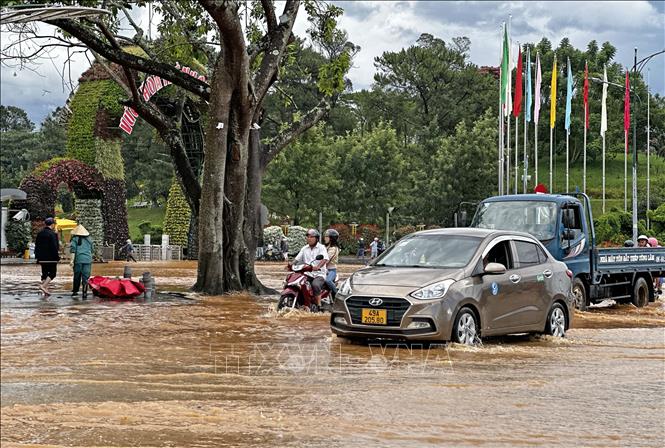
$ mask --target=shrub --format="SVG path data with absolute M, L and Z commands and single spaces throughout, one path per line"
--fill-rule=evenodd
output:
M 178 182 L 174 180 L 171 186 L 168 197 L 164 222 L 164 232 L 169 235 L 171 244 L 186 247 L 188 244 L 188 239 L 191 215 L 190 208 Z
M 279 226 L 270 226 L 263 229 L 263 235 L 264 245 L 272 244 L 275 248 L 279 249 L 282 238 L 284 238 L 284 234 L 282 228 Z M 290 250 L 291 250 L 290 244 L 289 246 Z
M 409 225 L 405 225 L 407 226 L 402 226 L 397 228 L 393 233 L 392 238 L 393 236 L 394 240 L 398 240 L 407 235 L 415 232 L 416 230 L 415 226 Z
M 27 249 L 31 239 L 31 227 L 29 223 L 20 221 L 8 220 L 5 229 L 8 248 L 20 254 L 22 254 Z
M 127 218 L 125 184 L 123 180 L 115 179 L 108 179 L 104 181 L 104 193 L 102 203 L 102 214 L 104 221 L 104 238 L 107 243 L 116 245 L 116 249 L 121 248 L 129 236 L 129 232 Z
M 299 226 L 289 226 L 287 239 L 289 246 L 289 255 L 296 255 L 299 251 L 306 243 L 306 235 L 307 229 L 303 227 Z

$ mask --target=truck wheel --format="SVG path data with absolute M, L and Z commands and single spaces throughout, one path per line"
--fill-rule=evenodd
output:
M 572 290 L 575 303 L 575 307 L 581 311 L 587 311 L 587 301 L 586 288 L 584 282 L 578 277 L 576 277 L 573 282 Z
M 633 293 L 631 301 L 637 307 L 644 307 L 648 305 L 649 297 L 649 290 L 648 285 L 645 279 L 640 276 L 636 281 L 634 285 Z

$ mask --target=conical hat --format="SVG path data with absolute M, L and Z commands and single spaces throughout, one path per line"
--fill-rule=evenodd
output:
M 74 236 L 81 236 L 85 237 L 90 235 L 83 225 L 79 224 L 72 230 L 71 235 Z

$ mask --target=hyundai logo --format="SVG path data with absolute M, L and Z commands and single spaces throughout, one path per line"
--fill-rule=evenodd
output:
M 373 298 L 369 300 L 369 304 L 373 306 L 380 306 L 383 302 L 384 301 L 380 298 Z

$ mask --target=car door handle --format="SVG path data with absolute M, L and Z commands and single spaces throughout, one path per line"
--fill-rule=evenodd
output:
M 553 274 L 553 272 L 549 269 L 545 269 L 547 270 L 543 271 L 543 275 L 547 278 L 551 278 Z
M 511 282 L 516 284 L 517 282 L 518 284 L 521 279 L 522 278 L 518 275 L 514 274 L 509 277 L 509 278 Z

